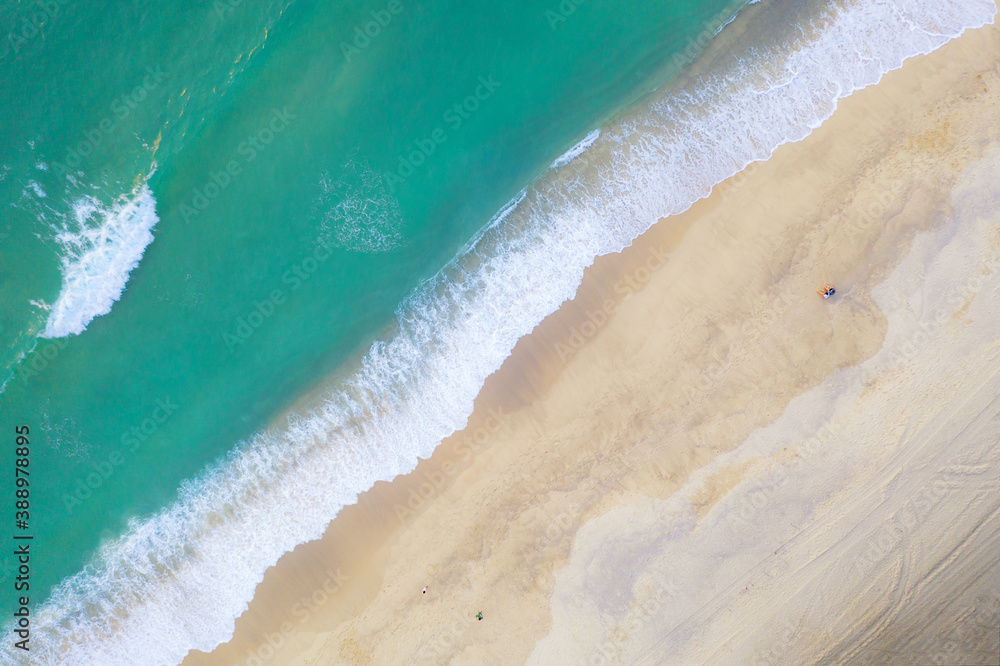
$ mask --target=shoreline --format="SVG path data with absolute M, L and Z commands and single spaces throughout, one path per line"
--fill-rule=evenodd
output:
M 918 98 L 936 108 L 976 94 L 973 81 L 956 81 L 942 73 L 953 60 L 989 61 L 966 43 L 997 43 L 992 26 L 963 36 L 930 55 L 913 58 L 878 84 L 841 101 L 835 116 L 801 143 L 783 145 L 771 157 L 726 182 L 684 214 L 660 222 L 619 255 L 601 257 L 587 271 L 577 296 L 520 341 L 502 368 L 487 380 L 467 429 L 447 439 L 410 474 L 378 484 L 337 516 L 321 540 L 300 546 L 269 570 L 248 611 L 238 621 L 234 640 L 205 657 L 191 654 L 184 663 L 247 663 L 252 656 L 277 664 L 333 655 L 360 664 L 378 648 L 370 639 L 375 626 L 398 635 L 398 652 L 432 660 L 445 654 L 501 654 L 524 662 L 528 645 L 508 646 L 511 635 L 543 636 L 553 624 L 548 603 L 557 570 L 567 567 L 577 531 L 591 519 L 642 496 L 668 498 L 681 488 L 690 474 L 777 417 L 787 404 L 839 368 L 854 366 L 872 356 L 883 343 L 888 324 L 871 299 L 870 286 L 890 274 L 916 230 L 934 223 L 928 212 L 941 204 L 945 182 L 921 194 L 910 184 L 899 188 L 909 204 L 898 211 L 856 182 L 866 175 L 892 182 L 890 153 L 908 139 L 956 150 L 904 110 Z M 751 358 L 767 339 L 791 354 L 783 369 L 803 365 L 790 385 L 776 386 L 755 417 L 739 422 L 741 378 L 760 377 L 760 362 Z M 638 330 L 672 333 L 672 343 L 657 351 L 658 368 L 676 368 L 679 376 L 709 380 L 692 395 L 673 385 L 648 390 L 649 372 L 629 361 L 628 354 L 642 355 L 655 341 Z M 816 217 L 841 214 L 866 196 L 883 207 L 871 219 L 897 218 L 898 226 L 878 235 L 859 213 L 824 230 L 795 220 L 807 209 Z M 805 167 L 797 182 L 829 197 L 829 202 L 781 207 L 785 197 L 776 184 L 795 177 Z M 505 625 L 486 636 L 458 610 L 481 604 L 488 619 L 504 616 Z M 781 329 L 798 325 L 830 353 L 805 356 Z M 815 286 L 828 280 L 823 273 L 840 275 L 835 313 L 811 297 Z M 740 478 L 720 478 L 698 503 L 704 516 Z M 784 218 L 743 230 L 726 223 L 738 216 L 759 219 L 780 208 Z M 837 255 L 823 235 L 857 239 L 855 256 Z M 434 620 L 414 620 L 423 579 Z M 428 624 L 449 628 L 446 641 L 426 642 Z M 669 456 L 658 446 L 632 444 L 667 432 Z M 326 584 L 328 599 L 312 608 L 302 604 Z M 684 315 L 684 324 L 653 314 L 658 304 L 673 315 Z M 490 517 L 505 512 L 515 526 L 490 525 Z M 691 411 L 680 421 L 673 406 L 677 400 Z M 711 271 L 693 269 L 716 256 Z M 582 408 L 593 416 L 581 423 L 575 418 Z M 884 127 L 893 127 L 893 140 L 882 138 Z M 581 442 L 595 439 L 602 444 L 586 449 Z M 745 321 L 762 321 L 744 333 Z M 928 82 L 937 73 L 940 91 Z M 611 393 L 595 389 L 610 381 Z M 838 158 L 815 164 L 823 154 Z

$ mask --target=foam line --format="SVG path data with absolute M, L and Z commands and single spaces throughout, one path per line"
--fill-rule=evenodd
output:
M 108 313 L 124 291 L 131 272 L 138 264 L 147 247 L 153 240 L 152 230 L 158 220 L 155 210 L 156 202 L 148 186 L 144 185 L 105 208 L 93 197 L 82 197 L 73 204 L 74 225 L 63 228 L 55 238 L 63 250 L 61 261 L 62 286 L 40 338 L 55 338 L 82 333 L 94 318 Z
M 86 570 L 62 582 L 36 614 L 32 664 L 156 664 L 180 662 L 190 649 L 209 651 L 228 639 L 266 569 L 299 543 L 318 538 L 335 515 L 376 482 L 409 472 L 447 436 L 464 426 L 485 379 L 501 365 L 519 339 L 576 292 L 585 269 L 597 255 L 620 250 L 660 218 L 687 209 L 715 185 L 786 142 L 802 139 L 834 112 L 838 99 L 875 82 L 907 57 L 932 51 L 969 28 L 991 22 L 996 8 L 989 0 L 867 0 L 834 9 L 778 49 L 731 63 L 733 70 L 693 83 L 687 92 L 665 97 L 603 131 L 590 148 L 596 152 L 583 174 L 540 181 L 473 245 L 399 307 L 399 333 L 373 345 L 357 371 L 314 412 L 291 417 L 286 431 L 259 434 L 182 488 L 178 501 L 153 517 L 133 522 L 125 535 L 105 544 Z M 128 218 L 152 219 L 152 198 L 140 193 Z M 1 649 L 18 664 L 9 627 Z M 134 266 L 142 250 L 124 256 L 117 266 Z M 108 292 L 121 294 L 123 278 Z

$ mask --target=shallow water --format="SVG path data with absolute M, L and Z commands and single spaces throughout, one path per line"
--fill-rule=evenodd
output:
M 318 536 L 337 510 L 375 482 L 406 471 L 463 422 L 485 377 L 498 368 L 517 340 L 572 293 L 595 255 L 620 249 L 661 216 L 681 211 L 716 183 L 783 142 L 801 138 L 832 111 L 836 98 L 993 15 L 992 2 L 910 4 L 901 15 L 877 0 L 829 10 L 816 25 L 789 29 L 783 48 L 728 65 L 736 77 L 708 76 L 611 119 L 678 71 L 698 50 L 734 13 L 729 3 L 661 2 L 627 11 L 610 2 L 474 8 L 445 2 L 413 5 L 402 0 L 343 10 L 302 3 L 254 8 L 237 1 L 203 8 L 62 6 L 37 35 L 3 57 L 4 117 L 1 199 L 5 202 L 1 334 L 9 376 L 0 399 L 4 432 L 24 423 L 32 428 L 32 529 L 45 562 L 33 572 L 32 584 L 39 603 L 37 625 L 45 637 L 43 660 L 68 651 L 75 663 L 128 663 L 131 654 L 157 655 L 151 661 L 178 661 L 189 648 L 209 649 L 224 639 L 264 570 L 293 545 Z M 342 378 L 310 414 L 293 417 L 288 428 L 262 429 L 334 371 Z M 868 44 L 864 35 L 875 24 L 888 36 L 883 44 Z

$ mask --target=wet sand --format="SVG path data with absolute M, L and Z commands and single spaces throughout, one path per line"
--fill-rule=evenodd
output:
M 801 143 L 787 145 L 723 184 L 684 214 L 663 220 L 619 255 L 603 257 L 588 271 L 577 296 L 525 338 L 480 394 L 468 428 L 447 440 L 411 474 L 376 486 L 336 517 L 323 539 L 299 547 L 270 570 L 230 642 L 209 655 L 192 654 L 184 664 L 460 663 L 808 663 L 821 660 L 861 663 L 995 663 L 1000 657 L 1000 498 L 1000 375 L 1000 135 L 1000 30 L 975 30 L 842 102 L 835 116 Z M 828 302 L 815 293 L 827 282 L 838 288 Z

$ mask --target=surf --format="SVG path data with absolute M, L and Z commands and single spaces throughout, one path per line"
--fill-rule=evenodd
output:
M 60 259 L 62 276 L 61 290 L 56 300 L 49 308 L 50 313 L 40 338 L 58 338 L 82 333 L 93 319 L 109 313 L 124 291 L 131 272 L 135 269 L 153 238 L 152 231 L 159 219 L 156 214 L 156 201 L 147 184 L 143 183 L 139 188 L 106 206 L 90 195 L 74 201 L 71 220 L 54 236 L 63 253 Z
M 930 7 L 914 2 L 902 6 L 877 0 L 830 11 L 772 50 L 731 58 L 723 71 L 704 75 L 621 116 L 587 146 L 587 160 L 570 160 L 537 180 L 463 252 L 399 306 L 394 333 L 374 343 L 353 373 L 310 412 L 288 415 L 286 427 L 259 433 L 182 487 L 178 501 L 156 515 L 131 522 L 127 534 L 106 542 L 85 570 L 61 583 L 37 614 L 38 663 L 120 664 L 180 662 L 190 649 L 209 651 L 229 638 L 267 568 L 298 544 L 321 536 L 332 517 L 375 483 L 411 471 L 443 438 L 464 427 L 483 383 L 508 357 L 517 341 L 575 293 L 585 270 L 599 255 L 619 251 L 659 219 L 683 211 L 751 162 L 766 159 L 780 144 L 804 138 L 834 112 L 838 99 L 874 83 L 909 57 L 936 49 L 965 30 L 993 21 L 995 6 L 987 2 L 946 2 Z M 869 36 L 876 27 L 885 38 L 873 45 Z

